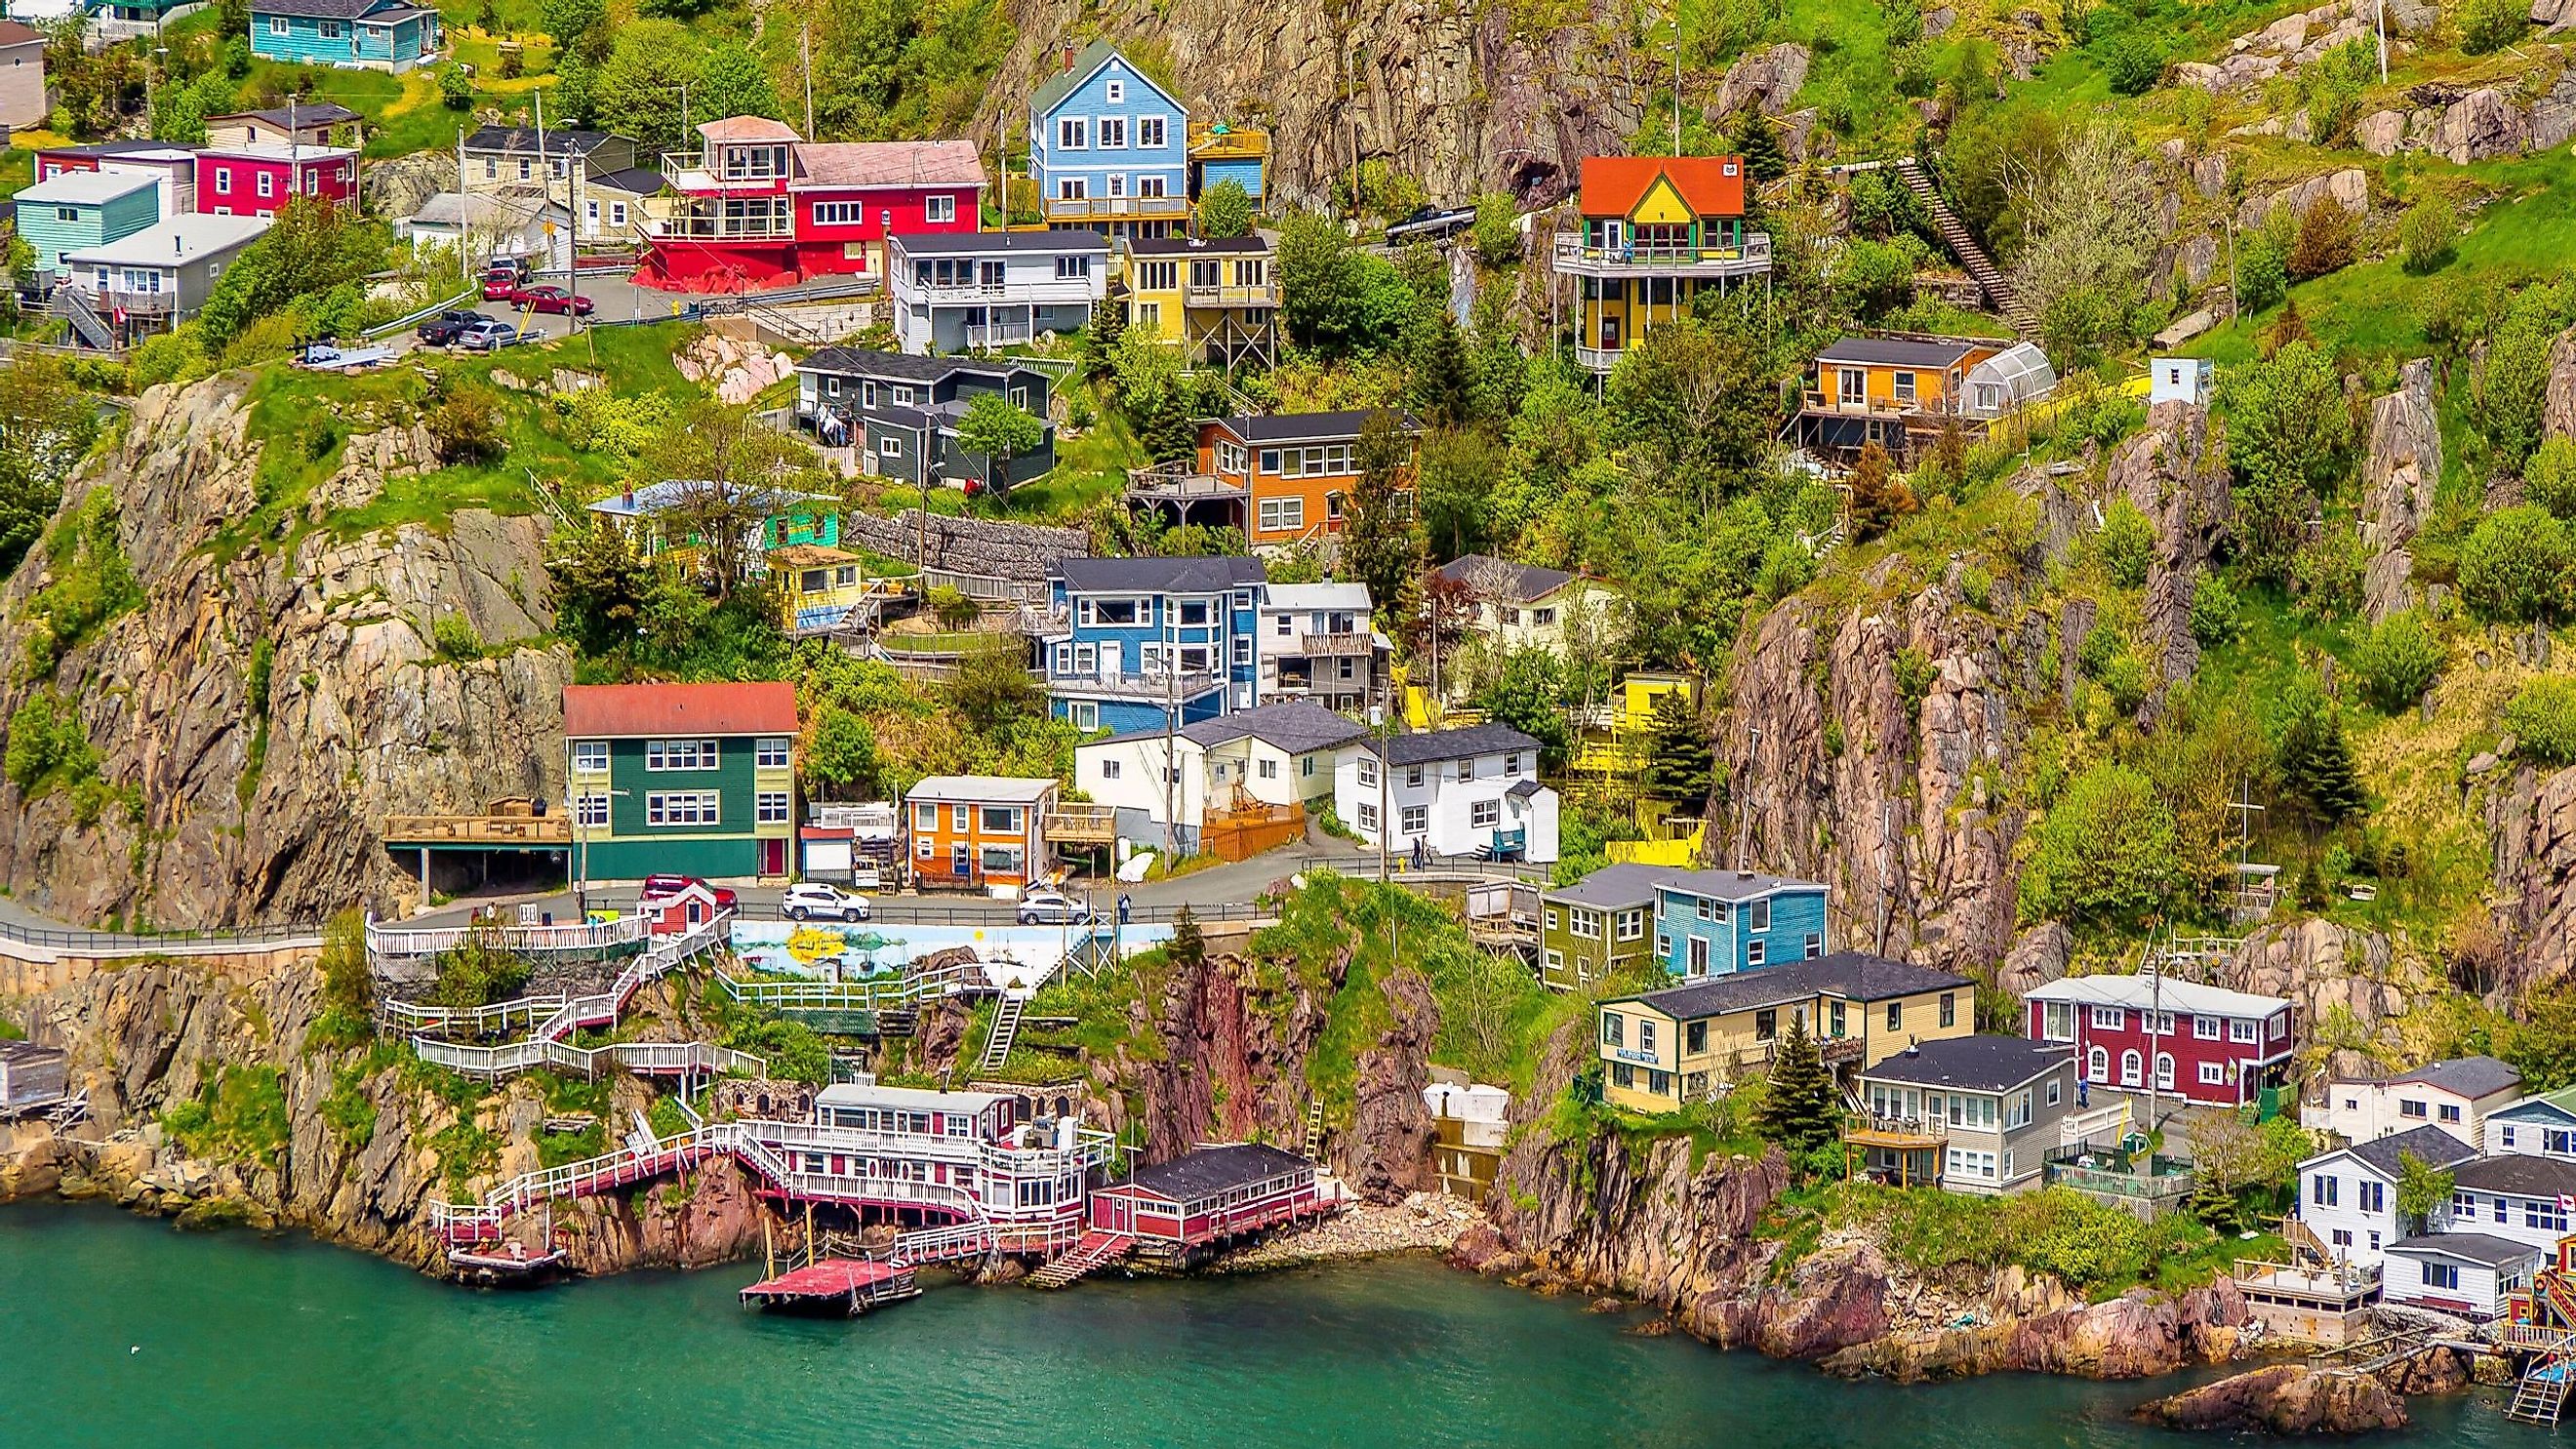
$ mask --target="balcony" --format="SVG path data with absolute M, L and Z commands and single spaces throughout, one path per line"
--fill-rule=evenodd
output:
M 1612 370 L 1625 349 L 1618 348 L 1596 348 L 1577 346 L 1574 350 L 1577 365 L 1587 371 L 1597 373 L 1606 373 Z
M 1872 1114 L 1856 1114 L 1847 1121 L 1842 1132 L 1842 1140 L 1851 1147 L 1912 1151 L 1938 1147 L 1946 1143 L 1946 1122 L 1933 1118 L 1882 1116 Z
M 1280 292 L 1276 282 L 1256 285 L 1184 284 L 1184 306 L 1194 309 L 1240 308 L 1276 308 L 1279 304 Z
M 674 189 L 681 192 L 703 194 L 729 192 L 749 194 L 778 194 L 786 189 L 788 178 L 783 175 L 720 174 L 710 169 L 704 151 L 663 153 L 661 171 Z
M 1087 803 L 1060 803 L 1043 816 L 1042 831 L 1045 840 L 1060 844 L 1114 844 L 1116 832 L 1116 812 L 1113 806 Z
M 1062 608 L 1049 608 L 1042 604 L 1022 603 L 1016 609 L 1016 626 L 1019 632 L 1032 638 L 1048 639 L 1069 638 L 1071 634 L 1071 621 L 1069 612 Z
M 571 843 L 571 821 L 568 815 L 490 814 L 482 815 L 402 815 L 386 817 L 381 838 L 388 843 L 412 846 L 441 846 L 507 849 L 562 847 Z
M 1366 657 L 1374 653 L 1375 643 L 1373 635 L 1365 631 L 1349 631 L 1307 633 L 1299 641 L 1299 652 L 1306 657 Z
M 662 198 L 644 202 L 643 233 L 652 240 L 681 240 L 720 243 L 792 240 L 795 234 L 792 212 L 782 216 L 773 210 L 756 217 L 727 217 L 721 214 L 721 203 L 709 203 L 703 208 L 684 199 Z
M 936 308 L 1000 304 L 1018 306 L 1086 305 L 1097 299 L 1095 278 L 1023 278 L 992 282 L 976 280 L 939 281 L 923 279 L 917 271 L 908 275 L 899 273 L 895 289 L 899 301 L 927 304 Z
M 1050 675 L 1047 680 L 1050 693 L 1154 702 L 1191 701 L 1223 687 L 1223 680 L 1214 673 L 1193 672 L 1178 674 L 1161 671 L 1146 673 L 1105 673 Z
M 1589 245 L 1580 234 L 1561 234 L 1554 239 L 1554 269 L 1560 274 L 1605 278 L 1640 276 L 1699 278 L 1721 278 L 1758 275 L 1771 269 L 1773 244 L 1767 233 L 1745 233 L 1741 246 L 1667 245 L 1628 243 L 1614 248 Z
M 1045 217 L 1050 223 L 1102 220 L 1176 220 L 1187 216 L 1188 204 L 1184 197 L 1167 195 L 1158 197 L 1050 198 L 1045 201 Z
M 1126 493 L 1130 500 L 1185 503 L 1212 500 L 1244 499 L 1249 489 L 1243 480 L 1198 472 L 1193 464 L 1185 459 L 1128 470 Z
M 179 303 L 175 292 L 142 292 L 115 290 L 99 290 L 75 280 L 67 284 L 87 299 L 93 309 L 103 315 L 122 313 L 129 317 L 159 316 L 175 312 Z
M 971 349 L 986 349 L 1014 345 L 1024 345 L 1033 341 L 1034 329 L 1025 318 L 1019 321 L 967 326 L 964 330 L 965 346 Z

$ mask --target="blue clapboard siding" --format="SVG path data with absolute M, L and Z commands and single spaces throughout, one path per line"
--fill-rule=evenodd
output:
M 291 63 L 394 69 L 417 62 L 434 52 L 433 17 L 426 13 L 409 16 L 387 29 L 361 25 L 354 21 L 267 13 L 254 6 L 251 28 L 251 49 L 259 57 Z M 378 10 L 397 8 L 389 1 Z
M 1208 161 L 1201 166 L 1202 196 L 1207 188 L 1227 179 L 1237 182 L 1252 200 L 1259 201 L 1263 195 L 1263 165 L 1258 159 L 1243 159 Z
M 79 202 L 67 203 L 21 200 L 17 207 L 18 230 L 36 252 L 40 270 L 47 272 L 59 267 L 63 253 L 99 246 L 139 232 L 159 222 L 159 188 L 147 182 L 132 191 L 102 203 Z

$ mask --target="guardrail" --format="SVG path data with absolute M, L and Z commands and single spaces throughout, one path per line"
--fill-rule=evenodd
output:
M 479 283 L 471 285 L 454 296 L 360 333 L 361 340 L 370 341 L 397 333 L 412 326 L 426 318 L 446 310 L 463 307 L 467 303 L 480 300 L 481 290 Z
M 552 925 L 488 924 L 447 927 L 382 927 L 370 918 L 364 931 L 371 958 L 410 958 L 436 955 L 472 942 L 516 953 L 536 952 L 601 951 L 644 943 L 651 934 L 650 917 L 631 913 L 608 922 L 571 922 Z
M 319 945 L 324 928 L 321 923 L 292 923 L 227 930 L 116 932 L 39 926 L 0 920 L 0 940 L 50 948 L 114 955 L 200 954 L 250 948 Z

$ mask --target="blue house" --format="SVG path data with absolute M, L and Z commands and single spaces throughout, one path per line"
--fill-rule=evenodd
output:
M 1827 953 L 1827 888 L 1821 884 L 1747 872 L 1704 870 L 1660 875 L 1655 882 L 1655 953 L 1670 974 L 1679 978 L 1725 975 L 1785 962 L 1820 957 Z
M 1029 170 L 1038 192 L 1043 216 L 1050 226 L 1091 228 L 1117 236 L 1166 236 L 1182 230 L 1189 210 L 1188 120 L 1182 104 L 1103 40 L 1066 57 L 1066 68 L 1032 93 Z
M 437 60 L 444 46 L 439 12 L 392 0 L 251 0 L 250 45 L 255 56 L 282 62 L 402 72 Z
M 1266 571 L 1260 560 L 1247 557 L 1195 558 L 1065 558 L 1050 568 L 1048 607 L 1034 630 L 1054 715 L 1084 729 L 1105 728 L 1119 733 L 1193 722 L 1253 706 L 1258 675 L 1256 618 L 1266 589 Z
M 50 282 L 65 253 L 100 247 L 146 230 L 161 220 L 161 182 L 155 175 L 140 171 L 70 170 L 22 189 L 14 198 L 17 230 L 35 252 L 37 274 Z

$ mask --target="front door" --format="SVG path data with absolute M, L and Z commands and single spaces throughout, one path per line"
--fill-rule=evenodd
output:
M 1104 641 L 1099 648 L 1099 677 L 1103 679 L 1114 679 L 1121 675 L 1123 644 L 1113 641 Z
M 786 874 L 785 858 L 787 841 L 781 839 L 765 839 L 760 842 L 760 874 L 767 876 L 777 876 Z
M 1708 973 L 1710 960 L 1709 942 L 1705 937 L 1693 936 L 1687 938 L 1688 975 L 1703 976 Z

